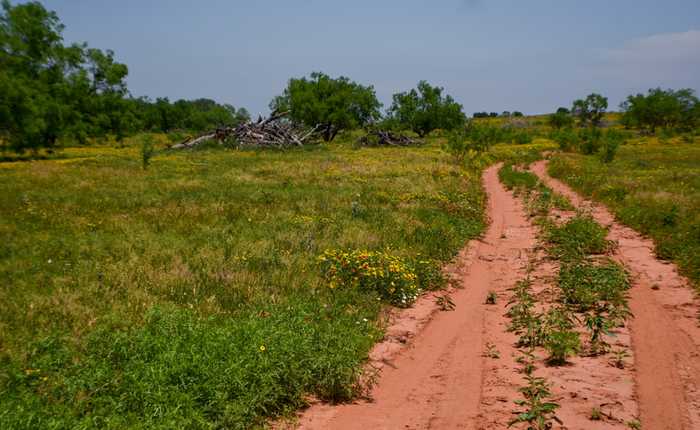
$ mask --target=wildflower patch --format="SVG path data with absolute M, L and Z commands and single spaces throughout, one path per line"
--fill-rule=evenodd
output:
M 378 293 L 381 299 L 399 307 L 408 307 L 414 302 L 423 290 L 437 288 L 444 285 L 444 280 L 434 262 L 426 260 L 408 261 L 400 257 L 383 252 L 360 250 L 347 251 L 337 250 L 328 250 L 318 257 L 323 276 L 329 288 L 357 288 Z

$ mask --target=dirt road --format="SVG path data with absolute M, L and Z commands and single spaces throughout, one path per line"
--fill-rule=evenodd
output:
M 399 314 L 386 340 L 375 347 L 371 355 L 372 361 L 385 363 L 370 396 L 372 400 L 337 406 L 316 404 L 299 416 L 298 429 L 504 429 L 513 416 L 514 404 L 522 378 L 516 362 L 515 336 L 507 331 L 508 319 L 504 314 L 510 287 L 530 273 L 536 295 L 550 296 L 557 268 L 538 247 L 537 233 L 519 201 L 498 182 L 498 165 L 485 170 L 483 182 L 489 197 L 488 213 L 491 223 L 482 241 L 472 241 L 460 258 L 463 268 L 461 279 L 463 288 L 453 291 L 454 311 L 435 311 L 434 297 L 424 297 L 415 307 Z M 685 279 L 678 275 L 673 265 L 654 259 L 653 244 L 630 229 L 618 224 L 604 208 L 592 205 L 546 174 L 546 163 L 538 162 L 531 169 L 556 191 L 567 196 L 575 206 L 589 209 L 598 222 L 610 227 L 609 238 L 619 243 L 614 258 L 626 266 L 633 279 L 630 302 L 635 317 L 629 326 L 618 329 L 615 346 L 631 352 L 623 369 L 610 365 L 608 357 L 575 357 L 569 366 L 555 367 L 540 366 L 538 372 L 552 383 L 552 392 L 561 407 L 557 414 L 564 420 L 566 429 L 627 429 L 640 417 L 644 429 L 699 430 L 700 334 L 697 317 L 699 307 Z M 497 305 L 488 305 L 484 302 L 491 291 L 497 299 Z M 597 409 L 602 417 L 592 421 L 591 415 Z

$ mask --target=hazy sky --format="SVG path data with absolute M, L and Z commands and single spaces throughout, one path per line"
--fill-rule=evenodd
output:
M 595 91 L 609 96 L 614 109 L 627 94 L 658 86 L 700 88 L 700 0 L 434 0 L 262 0 L 118 0 L 45 0 L 44 5 L 58 13 L 65 26 L 66 41 L 86 41 L 93 47 L 114 49 L 118 59 L 129 66 L 128 86 L 135 96 L 182 98 L 208 97 L 256 112 L 266 112 L 270 99 L 283 90 L 288 79 L 319 70 L 334 76 L 342 74 L 361 83 L 373 85 L 386 108 L 394 92 L 407 90 L 423 79 L 443 87 L 464 106 L 465 112 L 519 110 L 528 113 L 551 112 L 558 106 L 569 106 L 573 99 Z

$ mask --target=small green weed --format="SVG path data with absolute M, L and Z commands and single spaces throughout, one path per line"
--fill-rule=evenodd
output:
M 485 303 L 489 305 L 495 305 L 497 302 L 498 295 L 497 294 L 495 291 L 489 291 L 486 298 Z
M 537 430 L 547 430 L 551 429 L 554 422 L 564 424 L 556 415 L 556 410 L 561 406 L 550 399 L 551 395 L 549 385 L 545 379 L 540 377 L 536 377 L 530 374 L 525 377 L 527 385 L 519 389 L 524 399 L 514 402 L 524 409 L 514 412 L 517 416 L 509 422 L 509 427 L 519 423 L 529 423 L 528 429 Z
M 550 332 L 544 342 L 544 346 L 550 354 L 547 360 L 548 364 L 553 365 L 561 365 L 566 364 L 568 358 L 577 354 L 580 350 L 580 340 L 579 335 L 577 332 L 570 330 L 559 330 Z

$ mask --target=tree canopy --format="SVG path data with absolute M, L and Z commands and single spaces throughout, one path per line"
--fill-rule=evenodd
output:
M 270 104 L 272 110 L 288 112 L 292 121 L 311 127 L 318 127 L 325 141 L 332 141 L 339 131 L 364 126 L 379 119 L 381 104 L 377 98 L 373 87 L 360 85 L 343 76 L 337 78 L 333 78 L 321 72 L 312 72 L 310 77 L 294 78 L 290 79 L 283 94 L 274 98 Z
M 219 125 L 230 125 L 249 116 L 246 111 L 205 99 L 190 101 L 181 100 L 173 104 L 166 99 L 159 99 L 154 103 L 145 98 L 135 99 L 130 96 L 126 83 L 129 67 L 115 60 L 114 51 L 89 48 L 85 43 L 64 45 L 62 33 L 64 28 L 57 15 L 35 1 L 13 6 L 8 0 L 3 0 L 0 12 L 0 140 L 17 152 L 55 147 L 59 139 L 71 139 L 84 143 L 88 137 L 114 135 L 118 140 L 135 131 L 169 131 L 173 129 L 201 130 Z
M 599 126 L 608 106 L 608 99 L 596 93 L 592 93 L 584 99 L 579 99 L 574 101 L 571 111 L 572 114 L 579 119 L 582 125 L 595 127 Z
M 414 131 L 420 136 L 424 136 L 436 129 L 452 130 L 464 126 L 466 118 L 462 110 L 462 106 L 449 95 L 443 95 L 444 89 L 440 87 L 434 87 L 425 81 L 420 81 L 415 89 L 393 95 L 393 102 L 388 113 L 390 118 L 402 127 Z
M 700 124 L 700 104 L 693 89 L 667 90 L 657 89 L 650 89 L 646 95 L 642 94 L 631 95 L 621 104 L 621 108 L 624 112 L 622 121 L 625 125 L 648 129 L 653 134 L 657 128 L 671 128 L 690 129 L 696 127 Z

